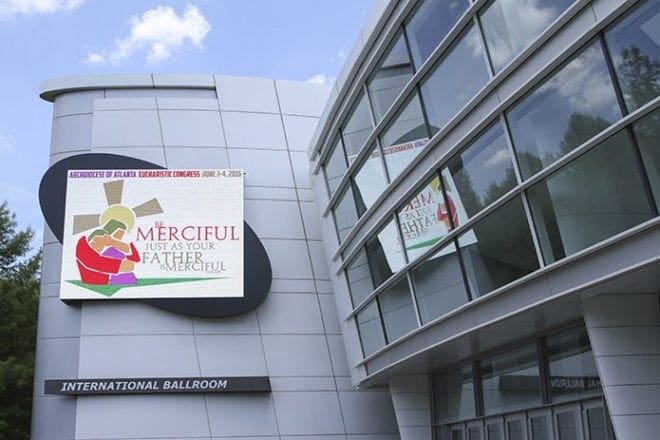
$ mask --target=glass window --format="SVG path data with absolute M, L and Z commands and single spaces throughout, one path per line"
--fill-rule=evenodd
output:
M 499 208 L 479 222 L 470 230 L 459 237 L 459 246 L 465 267 L 470 289 L 474 296 L 481 296 L 497 288 L 515 280 L 537 269 L 539 265 L 528 224 L 523 208 L 521 199 L 516 197 Z
M 342 135 L 348 161 L 350 164 L 358 153 L 374 127 L 371 112 L 366 94 L 361 93 L 350 113 L 342 129 Z
M 639 6 L 623 19 L 618 21 L 612 28 L 605 33 L 605 38 L 624 97 L 628 110 L 632 111 L 640 107 L 660 94 L 660 32 L 660 4 L 656 1 L 646 1 Z
M 536 347 L 533 343 L 523 347 L 485 359 L 480 364 L 483 394 L 484 414 L 502 413 L 522 408 L 526 408 L 541 403 L 540 381 Z
M 557 414 L 557 418 L 558 436 L 559 440 L 581 440 L 581 436 L 582 435 L 578 436 L 574 410 L 573 411 Z
M 385 339 L 376 301 L 373 301 L 364 309 L 357 313 L 356 318 L 357 323 L 364 356 L 367 357 L 385 345 Z
M 342 242 L 350 230 L 358 220 L 358 216 L 351 186 L 349 185 L 346 189 L 343 195 L 341 195 L 333 211 L 337 230 L 340 242 Z
M 443 171 L 443 180 L 455 195 L 453 202 L 459 205 L 459 211 L 465 211 L 469 218 L 516 186 L 517 182 L 510 153 L 501 124 L 497 123 L 482 134 L 478 139 L 456 156 L 451 159 Z
M 502 427 L 502 425 L 498 423 L 493 423 L 495 424 L 488 424 L 486 427 L 487 436 L 487 440 L 503 440 Z
M 346 160 L 340 138 L 337 139 L 331 153 L 327 157 L 324 167 L 329 191 L 331 195 L 334 193 L 342 178 L 347 168 Z
M 451 431 L 452 438 L 451 436 L 452 440 L 462 440 L 464 439 L 463 430 L 461 429 L 456 429 Z
M 596 41 L 583 50 L 568 63 L 550 77 L 507 112 L 513 142 L 518 158 L 522 175 L 527 178 L 595 135 L 621 117 L 612 82 L 605 61 L 600 43 Z
M 416 93 L 413 96 L 383 132 L 380 139 L 390 180 L 394 180 L 403 170 L 419 153 L 428 141 L 428 133 L 419 99 Z
M 403 34 L 400 34 L 389 51 L 375 68 L 367 81 L 367 85 L 371 99 L 374 113 L 377 121 L 380 121 L 386 112 L 409 80 L 413 77 L 414 71 L 411 63 Z
M 608 440 L 606 427 L 605 420 L 605 415 L 602 407 L 596 407 L 587 409 L 587 418 L 589 434 L 589 440 Z
M 359 212 L 364 213 L 378 198 L 382 193 L 387 184 L 387 180 L 382 160 L 381 150 L 378 145 L 374 144 L 372 151 L 361 166 L 354 177 L 354 181 L 356 189 L 356 200 Z
M 494 72 L 498 72 L 511 60 L 531 43 L 571 4 L 574 0 L 496 0 L 486 7 L 480 15 L 480 19 Z
M 656 110 L 633 125 L 635 136 L 636 136 L 651 187 L 658 209 L 660 209 L 660 108 Z
M 391 342 L 410 332 L 417 327 L 417 322 L 407 277 L 404 276 L 378 296 L 381 311 L 386 334 L 386 340 Z
M 508 440 L 525 440 L 523 420 L 512 420 L 507 422 Z
M 485 62 L 482 44 L 476 29 L 471 24 L 442 58 L 432 72 L 421 84 L 421 91 L 429 120 L 431 134 L 435 134 L 467 104 L 486 83 L 489 78 Z
M 424 253 L 447 235 L 452 228 L 450 217 L 443 196 L 439 178 L 436 174 L 403 208 L 398 211 L 398 217 L 405 249 L 408 256 L 408 260 L 411 261 Z M 450 213 L 455 214 L 455 209 L 449 209 Z
M 362 300 L 364 300 L 373 289 L 373 284 L 365 251 L 363 249 L 347 267 L 346 274 L 349 285 L 353 306 L 357 306 Z
M 460 266 L 455 244 L 452 242 L 437 253 L 413 269 L 412 276 L 417 302 L 423 325 L 457 308 L 467 302 L 467 293 Z
M 532 440 L 549 440 L 548 431 L 548 424 L 546 416 L 540 416 L 538 417 L 534 417 L 530 419 L 532 438 Z
M 435 376 L 433 381 L 434 391 L 433 397 L 435 417 L 435 423 L 439 423 L 458 420 L 462 420 L 475 417 L 474 383 L 471 365 L 466 365 L 443 374 Z
M 378 286 L 400 269 L 405 265 L 404 258 L 400 244 L 396 227 L 392 220 L 373 238 L 367 242 L 366 247 L 370 265 L 371 271 L 375 286 Z
M 421 66 L 440 43 L 469 6 L 468 0 L 426 0 L 421 5 L 412 15 L 405 25 L 405 27 L 413 59 L 417 67 Z
M 585 327 L 581 327 L 548 337 L 546 341 L 549 365 L 548 371 L 549 377 L 549 393 L 552 401 L 582 398 L 601 394 L 601 384 Z
M 538 231 L 539 241 L 544 258 L 549 263 L 565 257 L 647 220 L 653 216 L 627 132 L 622 131 L 559 170 L 548 178 L 530 188 L 528 193 L 532 214 Z
M 476 426 L 473 426 L 468 428 L 468 439 L 471 440 L 482 440 L 482 437 L 481 432 L 482 434 L 481 428 Z

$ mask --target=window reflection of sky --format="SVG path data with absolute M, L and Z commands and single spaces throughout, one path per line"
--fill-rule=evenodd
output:
M 570 143 L 574 137 L 582 137 L 586 140 L 614 121 L 621 117 L 612 83 L 609 75 L 600 44 L 595 42 L 548 79 L 539 87 L 507 113 L 514 145 L 519 156 L 522 174 L 527 177 L 540 169 L 536 162 L 537 158 L 545 166 L 577 146 Z M 575 115 L 584 117 L 577 125 L 575 119 Z M 571 127 L 571 120 L 575 125 Z
M 432 133 L 438 132 L 482 87 L 489 79 L 479 37 L 474 27 L 470 26 L 455 45 L 430 75 L 422 84 L 422 93 L 427 110 Z
M 495 71 L 497 72 L 541 34 L 573 1 L 569 0 L 496 0 L 484 10 L 481 16 L 481 20 L 491 60 Z
M 438 45 L 457 21 L 467 8 L 469 4 L 467 0 L 426 0 L 412 16 L 410 20 L 406 25 L 406 30 L 412 55 L 416 66 L 419 67 L 428 57 Z

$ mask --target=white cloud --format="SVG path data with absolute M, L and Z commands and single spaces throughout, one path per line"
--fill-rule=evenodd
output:
M 488 24 L 484 29 L 489 45 L 490 56 L 495 66 L 499 69 L 531 42 L 560 14 L 561 10 L 555 6 L 550 6 L 538 0 L 501 0 L 498 7 L 501 11 L 491 6 L 492 13 L 487 13 L 482 20 L 489 20 Z
M 105 65 L 106 63 L 105 55 L 99 52 L 90 52 L 90 54 L 89 52 L 85 61 L 87 64 L 94 65 Z
M 328 85 L 334 83 L 334 82 L 336 78 L 327 76 L 323 73 L 319 73 L 307 79 L 306 82 L 313 84 L 324 85 Z
M 135 54 L 144 51 L 147 62 L 153 64 L 157 64 L 170 58 L 177 52 L 194 48 L 202 48 L 204 39 L 212 27 L 196 6 L 188 4 L 182 14 L 178 15 L 172 7 L 166 6 L 158 6 L 145 12 L 140 16 L 132 16 L 129 22 L 131 26 L 130 33 L 126 38 L 116 40 L 113 48 L 109 50 L 89 52 L 85 61 L 87 64 L 104 65 L 107 61 L 116 65 Z
M 0 0 L 0 20 L 5 20 L 10 19 L 17 15 L 52 14 L 62 10 L 72 10 L 77 8 L 83 4 L 86 0 Z
M 510 156 L 508 150 L 505 148 L 496 151 L 493 155 L 484 162 L 485 166 L 490 167 L 496 166 L 501 163 L 508 162 L 510 161 Z
M 4 133 L 0 132 L 0 154 L 8 153 L 14 149 L 16 142 L 15 138 L 14 137 Z
M 540 96 L 545 93 L 550 92 L 558 93 L 570 106 L 571 111 L 585 113 L 591 115 L 599 115 L 617 111 L 617 107 L 612 89 L 610 77 L 602 61 L 602 53 L 599 46 L 592 46 L 586 50 L 566 65 L 538 89 L 536 94 Z

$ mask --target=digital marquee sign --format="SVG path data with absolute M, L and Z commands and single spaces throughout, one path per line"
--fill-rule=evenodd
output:
M 68 170 L 63 237 L 63 249 L 60 298 L 64 300 L 150 298 L 241 298 L 244 293 L 243 277 L 244 265 L 243 170 L 212 170 L 190 169 L 183 170 L 125 169 Z

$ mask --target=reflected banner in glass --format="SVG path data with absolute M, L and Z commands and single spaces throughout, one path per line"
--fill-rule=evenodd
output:
M 460 198 L 457 194 L 455 183 L 451 177 L 444 177 L 443 181 L 447 194 L 447 200 L 445 204 L 440 183 L 440 179 L 436 176 L 413 197 L 398 214 L 403 239 L 408 257 L 412 260 L 425 252 L 445 237 L 452 229 L 461 225 L 467 221 L 467 215 Z M 446 247 L 431 258 L 436 258 L 454 252 L 453 247 Z M 476 238 L 471 231 L 467 239 L 471 244 L 476 242 Z

